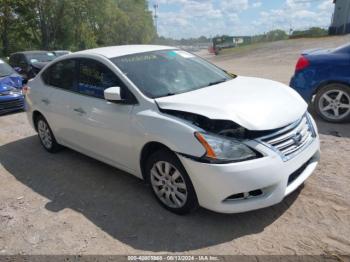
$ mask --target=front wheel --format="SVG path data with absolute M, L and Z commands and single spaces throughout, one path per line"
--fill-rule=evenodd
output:
M 174 153 L 164 150 L 160 150 L 150 156 L 146 165 L 146 171 L 148 175 L 148 179 L 151 185 L 153 193 L 162 206 L 171 211 L 177 214 L 185 214 L 190 212 L 198 207 L 198 201 L 191 181 L 186 171 L 179 160 Z
M 350 87 L 342 84 L 331 84 L 322 88 L 316 95 L 314 103 L 315 109 L 319 116 L 325 120 L 331 122 L 336 123 L 340 123 L 345 122 L 350 120 Z

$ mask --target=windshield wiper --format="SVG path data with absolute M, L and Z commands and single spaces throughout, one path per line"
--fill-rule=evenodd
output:
M 227 79 L 221 79 L 219 80 L 214 82 L 210 82 L 207 86 L 211 86 L 219 84 L 227 81 Z
M 159 96 L 155 96 L 153 97 L 154 99 L 159 98 L 170 96 L 176 95 L 178 93 L 174 93 L 170 92 L 169 93 Z

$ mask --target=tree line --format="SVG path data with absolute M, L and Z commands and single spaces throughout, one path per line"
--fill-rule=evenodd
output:
M 247 39 L 251 38 L 250 41 L 245 41 L 242 45 L 252 44 L 253 43 L 270 42 L 290 39 L 304 37 L 322 37 L 328 35 L 328 30 L 318 27 L 313 27 L 303 30 L 291 30 L 288 34 L 285 30 L 279 29 L 269 31 L 265 33 L 251 36 L 235 36 L 240 37 Z M 212 38 L 209 38 L 205 36 L 201 36 L 197 38 L 178 39 L 168 38 L 161 36 L 155 38 L 154 43 L 163 45 L 180 46 L 187 46 L 208 43 L 208 44 L 212 42 Z M 217 35 L 214 37 L 225 37 L 223 36 L 229 37 L 229 35 Z
M 148 9 L 148 0 L 142 0 L 25 0 L 0 0 L 0 35 L 1 39 L 0 48 L 0 56 L 8 56 L 10 53 L 21 50 L 33 50 L 37 49 L 52 50 L 70 50 L 74 51 L 102 46 L 126 44 L 146 44 L 151 42 L 155 39 L 156 35 L 152 14 Z

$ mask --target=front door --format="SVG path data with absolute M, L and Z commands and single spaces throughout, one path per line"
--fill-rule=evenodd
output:
M 104 64 L 92 59 L 79 59 L 78 68 L 76 92 L 71 98 L 71 106 L 73 110 L 72 121 L 73 122 L 72 131 L 77 134 L 73 141 L 69 141 L 75 147 L 103 161 L 117 166 L 132 172 L 129 165 L 131 154 L 133 149 L 129 134 L 130 134 L 130 120 L 131 112 L 134 106 L 129 104 L 119 104 L 112 102 L 106 101 L 103 94 L 105 89 L 115 86 L 119 86 L 122 91 L 122 96 L 126 88 L 119 78 Z

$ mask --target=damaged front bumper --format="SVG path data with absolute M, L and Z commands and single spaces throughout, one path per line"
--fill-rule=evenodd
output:
M 263 208 L 279 203 L 289 194 L 301 185 L 312 173 L 315 169 L 319 161 L 320 156 L 319 151 L 319 138 L 317 135 L 308 146 L 291 159 L 287 161 L 283 160 L 280 154 L 263 144 L 258 143 L 254 145 L 255 149 L 264 154 L 262 158 L 235 163 L 223 164 L 214 164 L 202 163 L 186 157 L 182 155 L 178 155 L 189 175 L 193 184 L 198 198 L 199 204 L 203 207 L 213 211 L 224 213 L 238 213 Z

